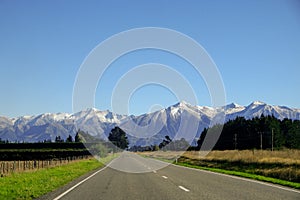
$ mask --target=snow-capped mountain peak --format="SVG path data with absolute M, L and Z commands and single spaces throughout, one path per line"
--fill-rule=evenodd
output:
M 192 106 L 190 104 L 183 100 L 181 100 L 181 101 L 173 105 L 172 107 L 177 107 L 184 108 L 182 107 Z
M 26 116 L 14 118 L 0 117 L 0 138 L 4 140 L 21 141 L 41 141 L 47 139 L 53 139 L 58 135 L 65 139 L 69 134 L 74 136 L 78 128 L 92 135 L 107 135 L 113 127 L 124 124 L 129 135 L 131 130 L 139 131 L 144 129 L 137 129 L 138 126 L 145 127 L 151 123 L 151 130 L 156 130 L 156 125 L 161 127 L 161 131 L 156 132 L 154 143 L 161 142 L 165 135 L 174 136 L 180 126 L 182 115 L 189 116 L 194 120 L 193 123 L 199 124 L 197 136 L 198 138 L 204 128 L 209 126 L 211 121 L 221 112 L 225 112 L 226 116 L 226 120 L 233 119 L 239 116 L 247 119 L 264 115 L 272 115 L 280 119 L 288 118 L 295 120 L 300 120 L 300 109 L 295 109 L 284 106 L 273 106 L 256 100 L 247 106 L 243 106 L 233 103 L 217 108 L 205 106 L 194 106 L 184 101 L 178 103 L 162 110 L 137 116 L 131 115 L 119 115 L 108 110 L 102 111 L 95 108 L 87 109 L 73 114 L 63 113 L 55 113 L 57 114 L 46 113 L 36 116 Z M 145 136 L 150 136 L 149 130 L 145 129 Z M 137 140 L 132 135 L 128 138 L 136 142 Z M 141 144 L 144 140 L 138 140 Z
M 227 105 L 223 108 L 228 109 L 230 109 L 244 107 L 240 105 L 235 103 L 232 103 Z
M 255 107 L 256 106 L 260 106 L 267 105 L 267 104 L 261 101 L 253 101 L 249 106 Z

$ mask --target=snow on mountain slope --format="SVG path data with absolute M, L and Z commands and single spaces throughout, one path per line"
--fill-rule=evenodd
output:
M 226 116 L 227 115 L 243 111 L 244 109 L 245 111 L 245 107 L 234 103 L 232 103 L 228 105 L 222 108 L 224 108 L 226 112 Z
M 245 107 L 240 107 L 240 111 L 234 112 L 230 112 L 226 111 L 227 119 L 233 119 L 237 117 L 238 116 L 244 117 L 248 119 L 255 117 L 260 117 L 262 114 L 266 116 L 271 115 L 275 116 L 277 118 L 283 120 L 281 119 L 287 118 L 295 120 L 296 119 L 300 120 L 300 114 L 299 109 L 293 109 L 283 106 L 272 106 L 265 103 L 258 101 L 256 101 Z
M 0 115 L 0 130 L 5 128 L 9 126 L 13 126 L 13 120 L 9 119 L 10 118 L 2 117 Z
M 15 118 L 0 117 L 0 137 L 2 140 L 21 141 L 39 141 L 47 139 L 53 140 L 58 134 L 65 139 L 70 133 L 74 138 L 75 132 L 79 129 L 89 133 L 91 135 L 106 138 L 112 128 L 118 125 L 128 133 L 131 144 L 152 144 L 161 142 L 165 135 L 169 135 L 172 138 L 179 139 L 183 137 L 190 141 L 195 138 L 199 137 L 204 127 L 210 126 L 213 120 L 217 122 L 222 119 L 222 112 L 226 113 L 226 120 L 233 119 L 239 116 L 247 118 L 247 119 L 264 115 L 273 115 L 277 118 L 282 119 L 287 118 L 300 120 L 300 109 L 294 109 L 283 106 L 272 106 L 262 102 L 258 101 L 253 102 L 247 106 L 242 106 L 234 103 L 221 107 L 216 108 L 205 106 L 194 106 L 182 101 L 181 102 L 162 110 L 137 116 L 118 115 L 107 110 L 103 111 L 92 108 L 71 114 L 65 113 L 58 113 L 56 114 L 46 113 L 36 116 L 26 116 Z

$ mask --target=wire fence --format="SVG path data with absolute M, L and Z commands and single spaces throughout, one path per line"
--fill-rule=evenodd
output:
M 61 166 L 66 164 L 80 160 L 87 159 L 91 158 L 93 156 L 87 155 L 83 155 L 81 156 L 71 156 L 66 158 L 47 160 L 29 160 L 19 161 L 21 160 L 15 161 L 0 161 L 0 171 L 1 177 L 12 173 L 21 172 L 40 169 L 53 167 L 57 166 Z

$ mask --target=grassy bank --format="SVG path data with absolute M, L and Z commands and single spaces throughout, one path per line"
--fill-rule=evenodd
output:
M 300 150 L 267 151 L 253 150 L 247 150 L 239 151 L 235 150 L 233 151 L 212 151 L 207 156 L 203 157 L 200 156 L 199 152 L 195 152 L 191 151 L 187 152 L 146 152 L 142 153 L 142 154 L 150 157 L 175 161 L 175 158 L 179 156 L 177 165 L 180 165 L 223 173 L 227 174 L 240 176 L 253 179 L 270 182 L 300 189 Z
M 284 186 L 292 187 L 293 188 L 300 189 L 300 183 L 283 180 L 270 177 L 249 173 L 237 171 L 227 170 L 217 168 L 207 167 L 203 167 L 196 165 L 190 164 L 188 163 L 178 162 L 177 165 L 193 168 L 210 171 L 220 173 L 237 176 L 241 177 L 248 178 L 261 181 L 277 184 Z
M 187 152 L 180 157 L 179 162 L 206 167 L 216 168 L 253 174 L 265 176 L 288 181 L 292 182 L 296 182 L 300 183 L 300 151 L 298 150 L 267 151 L 253 150 L 254 151 L 246 150 L 242 151 L 213 151 L 203 158 L 199 157 L 198 152 Z
M 8 176 L 0 178 L 0 199 L 6 200 L 13 199 L 33 199 L 45 194 L 58 188 L 62 186 L 84 174 L 90 171 L 101 167 L 106 163 L 116 157 L 111 155 L 102 159 L 100 163 L 97 159 L 82 160 L 69 164 L 57 167 L 46 169 L 42 169 L 35 171 L 19 173 L 12 174 Z

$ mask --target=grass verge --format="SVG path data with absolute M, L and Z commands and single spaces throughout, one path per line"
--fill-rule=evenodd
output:
M 177 164 L 190 167 L 222 173 L 263 181 L 300 189 L 300 158 L 300 150 L 285 149 L 283 150 L 274 151 L 250 150 L 236 150 L 216 151 L 212 151 L 204 157 L 201 157 L 199 151 L 193 151 L 179 152 L 167 151 L 145 152 L 139 153 L 140 155 L 157 159 L 167 162 L 174 162 L 177 157 Z
M 191 168 L 193 168 L 210 171 L 225 174 L 242 177 L 260 181 L 267 182 L 280 185 L 289 187 L 297 189 L 300 189 L 300 183 L 296 182 L 293 182 L 276 178 L 255 174 L 247 172 L 243 172 L 234 170 L 228 170 L 220 168 L 208 167 L 190 163 L 188 161 L 186 162 L 182 161 L 182 159 L 178 159 L 177 163 L 174 162 L 175 158 L 172 158 L 172 156 L 164 156 L 164 157 L 160 155 L 156 156 L 140 153 L 141 156 L 155 159 L 170 163 L 174 163 L 173 164 Z
M 217 168 L 203 167 L 186 163 L 177 162 L 176 165 L 193 168 L 210 171 L 219 173 L 237 176 L 241 177 L 248 178 L 261 181 L 277 184 L 284 186 L 292 187 L 293 188 L 300 189 L 300 183 L 297 183 L 279 179 L 268 177 L 267 177 L 260 175 L 252 174 L 244 172 L 234 171 L 221 169 Z
M 51 168 L 47 169 L 43 169 L 35 171 L 12 174 L 8 176 L 0 178 L 0 200 L 8 200 L 13 199 L 22 200 L 33 199 L 43 195 L 56 189 L 64 185 L 86 173 L 93 170 L 104 166 L 104 163 L 108 162 L 118 155 L 114 154 L 100 160 L 101 162 L 95 159 L 83 160 L 65 165 Z

